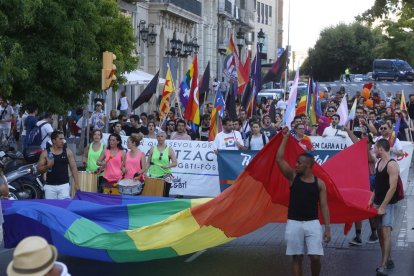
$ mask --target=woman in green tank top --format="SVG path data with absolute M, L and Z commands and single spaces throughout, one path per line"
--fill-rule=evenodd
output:
M 98 160 L 104 148 L 104 144 L 102 142 L 101 144 L 102 134 L 101 130 L 94 130 L 93 133 L 93 142 L 90 144 L 86 146 L 82 160 L 84 165 L 86 165 L 86 171 L 92 172 L 96 172 L 99 168 L 97 164 L 97 160 Z
M 176 156 L 174 150 L 166 145 L 165 140 L 166 142 L 166 133 L 162 131 L 156 135 L 158 144 L 152 148 L 149 153 L 148 158 L 147 164 L 150 164 L 148 171 L 150 177 L 158 178 L 162 178 L 166 175 L 171 174 L 171 168 L 176 167 L 177 163 Z M 166 182 L 164 196 L 168 197 L 171 186 L 171 183 Z

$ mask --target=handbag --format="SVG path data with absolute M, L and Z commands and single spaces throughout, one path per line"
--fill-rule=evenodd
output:
M 397 201 L 399 201 L 403 199 L 404 199 L 404 192 L 402 180 L 400 176 L 398 176 L 396 191 L 397 197 Z

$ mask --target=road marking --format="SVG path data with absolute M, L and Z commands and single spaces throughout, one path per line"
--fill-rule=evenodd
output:
M 193 261 L 197 258 L 202 254 L 206 252 L 208 250 L 202 250 L 197 252 L 187 259 L 186 258 L 185 262 L 189 263 L 187 262 L 191 262 Z

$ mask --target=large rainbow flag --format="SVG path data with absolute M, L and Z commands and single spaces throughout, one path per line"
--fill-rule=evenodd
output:
M 275 156 L 283 136 L 279 134 L 268 143 L 256 156 L 231 186 L 214 199 L 175 199 L 169 198 L 120 196 L 78 192 L 74 200 L 1 201 L 5 220 L 4 226 L 5 244 L 8 248 L 16 246 L 19 241 L 30 235 L 41 235 L 56 246 L 60 254 L 111 262 L 132 262 L 180 256 L 222 244 L 249 233 L 271 222 L 286 222 L 289 199 L 289 185 L 275 163 Z M 345 223 L 349 226 L 355 221 L 366 219 L 375 215 L 377 210 L 367 209 L 366 204 L 370 198 L 366 141 L 363 140 L 330 158 L 322 167 L 315 163 L 312 172 L 326 183 L 331 223 Z M 291 136 L 286 147 L 285 160 L 294 167 L 297 155 L 304 151 Z

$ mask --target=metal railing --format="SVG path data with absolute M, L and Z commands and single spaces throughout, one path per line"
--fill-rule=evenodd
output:
M 176 6 L 194 14 L 198 16 L 201 16 L 202 12 L 202 7 L 201 2 L 200 2 L 196 0 L 151 0 L 151 2 L 156 2 L 161 3 L 172 4 Z

